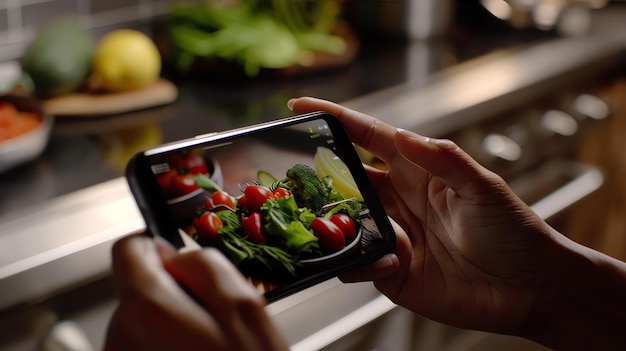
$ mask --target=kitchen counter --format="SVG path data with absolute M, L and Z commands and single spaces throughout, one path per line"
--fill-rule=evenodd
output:
M 341 102 L 345 102 L 379 91 L 409 83 L 412 88 L 428 81 L 433 74 L 497 50 L 522 47 L 528 44 L 556 37 L 555 33 L 535 30 L 515 31 L 493 20 L 493 24 L 489 26 L 483 23 L 481 29 L 470 29 L 470 24 L 460 23 L 448 39 L 408 43 L 400 38 L 369 38 L 364 40 L 358 58 L 348 67 L 301 77 L 276 78 L 268 77 L 251 80 L 219 78 L 208 76 L 194 78 L 178 76 L 169 72 L 164 73 L 179 87 L 179 98 L 174 104 L 158 108 L 102 118 L 57 118 L 49 145 L 42 156 L 36 161 L 0 176 L 0 219 L 18 209 L 26 208 L 122 176 L 125 163 L 130 154 L 159 142 L 165 143 L 199 134 L 229 129 L 290 115 L 285 103 L 291 97 L 310 95 Z
M 172 105 L 113 117 L 79 121 L 57 120 L 51 142 L 44 155 L 34 163 L 0 176 L 0 289 L 1 328 L 19 331 L 0 337 L 0 348 L 25 349 L 34 342 L 31 338 L 19 339 L 36 332 L 25 326 L 70 317 L 84 322 L 84 328 L 91 330 L 97 344 L 101 343 L 103 323 L 114 304 L 108 282 L 110 245 L 118 238 L 144 229 L 144 224 L 123 178 L 123 160 L 136 144 L 126 144 L 126 136 L 157 132 L 159 142 L 166 142 L 208 132 L 224 130 L 288 115 L 285 103 L 292 96 L 311 95 L 338 101 L 403 128 L 434 136 L 444 136 L 449 132 L 475 123 L 483 116 L 535 97 L 556 81 L 579 80 L 613 70 L 623 62 L 626 39 L 618 33 L 581 38 L 557 38 L 550 33 L 525 37 L 498 37 L 487 33 L 474 37 L 469 33 L 461 33 L 462 41 L 456 44 L 448 42 L 414 43 L 394 42 L 367 44 L 356 62 L 348 68 L 312 76 L 280 80 L 264 79 L 244 82 L 212 81 L 209 77 L 194 79 L 174 79 L 180 90 L 179 100 Z M 293 344 L 323 346 L 324 342 L 310 338 L 325 326 L 344 317 L 365 303 L 372 303 L 380 316 L 394 307 L 367 284 L 344 286 L 333 280 L 269 307 L 280 328 L 289 329 L 288 339 Z M 293 331 L 294 320 L 329 298 L 343 294 L 352 298 L 353 305 L 330 309 L 322 319 Z M 104 310 L 96 319 L 82 315 L 81 307 Z M 67 296 L 79 297 L 85 304 L 77 307 L 67 305 Z M 117 149 L 118 155 L 102 153 Z M 10 323 L 17 318 L 24 323 Z

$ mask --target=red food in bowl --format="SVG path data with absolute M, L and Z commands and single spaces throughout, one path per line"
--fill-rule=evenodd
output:
M 6 141 L 24 134 L 35 129 L 37 127 L 42 123 L 42 117 L 39 113 L 31 112 L 19 111 L 14 104 L 7 101 L 0 101 L 0 142 Z
M 39 101 L 32 97 L 12 95 L 0 96 L 0 172 L 3 172 L 34 159 L 38 157 L 44 150 L 48 142 L 53 123 L 52 116 L 45 114 L 41 108 Z

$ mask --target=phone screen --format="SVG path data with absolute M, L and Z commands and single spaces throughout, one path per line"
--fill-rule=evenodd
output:
M 317 113 L 273 122 L 163 146 L 140 154 L 129 165 L 128 175 L 130 184 L 151 232 L 166 238 L 179 247 L 194 245 L 202 247 L 213 246 L 222 251 L 239 269 L 255 287 L 271 301 L 329 278 L 346 269 L 376 259 L 392 249 L 395 243 L 395 234 L 370 184 L 360 159 L 340 124 L 331 114 Z

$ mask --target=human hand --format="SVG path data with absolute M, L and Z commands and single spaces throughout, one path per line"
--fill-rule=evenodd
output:
M 104 350 L 287 350 L 287 346 L 275 328 L 265 310 L 265 301 L 220 252 L 214 249 L 208 249 L 179 253 L 168 243 L 161 239 L 154 239 L 141 235 L 134 235 L 117 241 L 113 248 L 113 278 L 119 297 L 119 304 L 110 322 Z
M 411 132 L 399 130 L 374 118 L 330 102 L 311 98 L 292 99 L 288 105 L 297 114 L 322 110 L 332 113 L 340 119 L 353 142 L 367 150 L 385 163 L 386 170 L 368 168 L 368 174 L 388 214 L 401 228 L 397 233 L 397 247 L 394 255 L 389 255 L 371 265 L 342 275 L 342 280 L 346 282 L 372 280 L 377 288 L 394 302 L 426 317 L 454 326 L 506 333 L 514 332 L 523 326 L 538 299 L 538 293 L 549 274 L 542 263 L 552 245 L 544 245 L 548 241 L 555 240 L 557 234 L 512 192 L 500 177 L 480 165 L 451 141 L 426 138 Z

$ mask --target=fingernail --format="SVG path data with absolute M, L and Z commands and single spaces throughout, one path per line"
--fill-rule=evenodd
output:
M 293 98 L 291 99 L 289 99 L 287 103 L 288 108 L 293 111 L 293 104 L 294 106 L 295 102 L 297 99 Z
M 377 263 L 378 269 L 388 269 L 396 266 L 398 261 L 397 255 L 393 254 L 388 254 L 379 259 Z
M 158 252 L 162 258 L 170 258 L 174 256 L 178 253 L 175 247 L 169 242 L 163 238 L 159 236 L 155 236 L 154 239 L 156 247 Z

